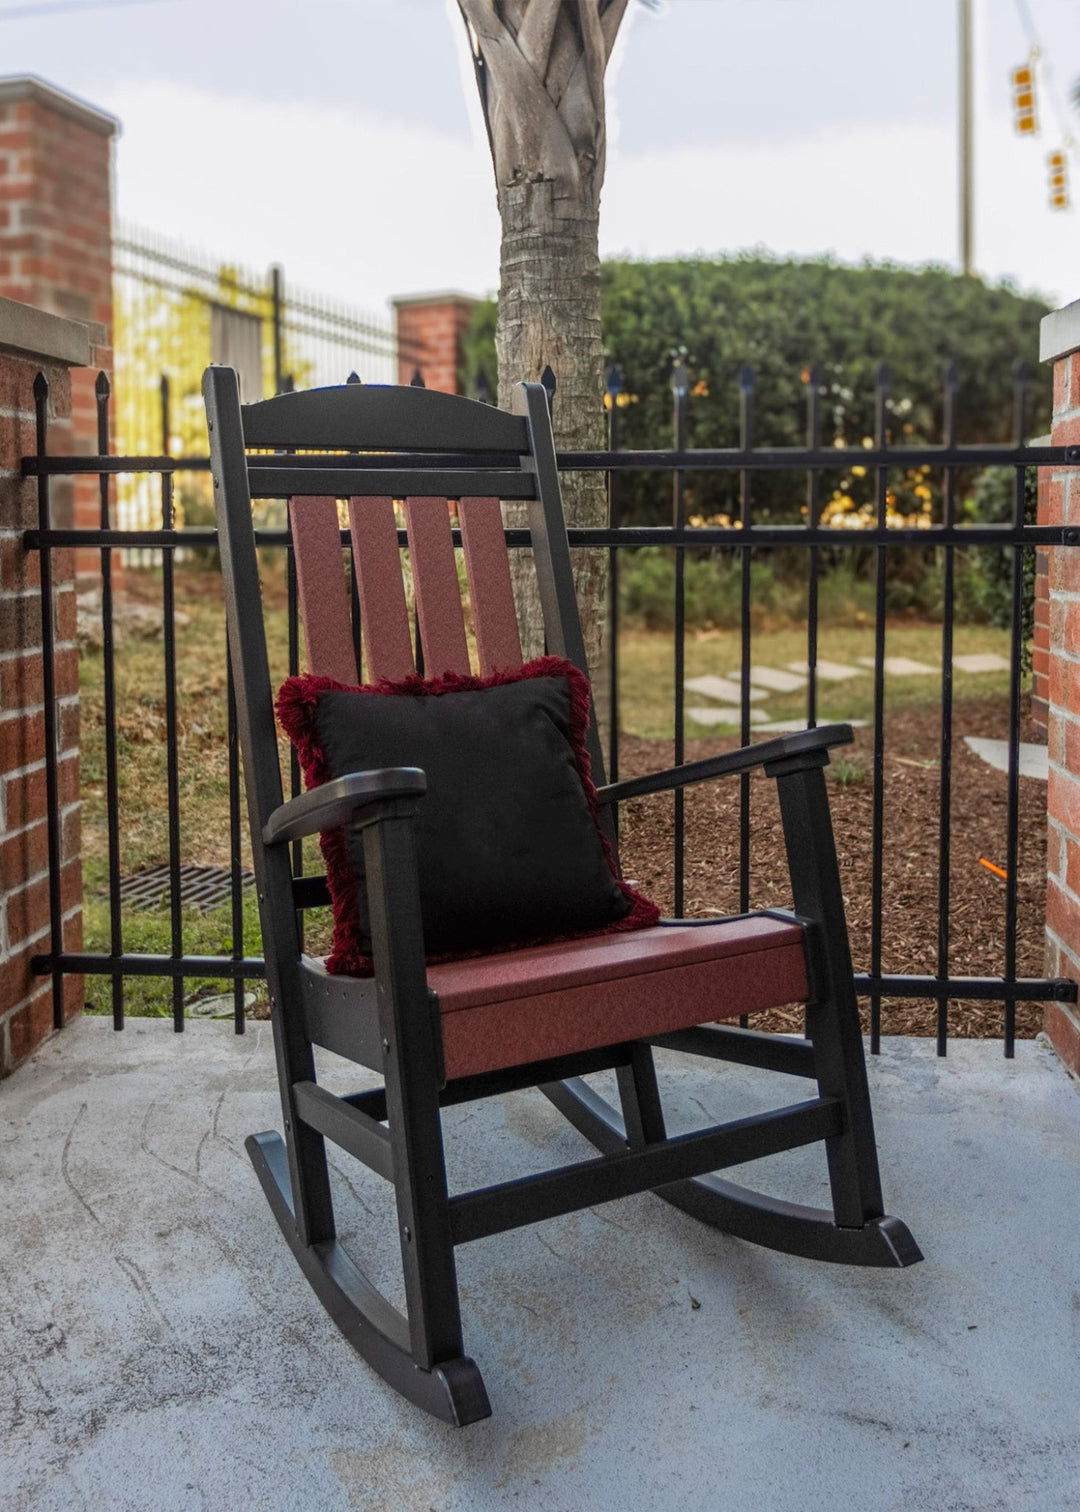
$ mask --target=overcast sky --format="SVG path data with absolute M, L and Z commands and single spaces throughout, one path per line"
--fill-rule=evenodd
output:
M 280 261 L 289 280 L 378 310 L 391 295 L 452 287 L 483 294 L 497 284 L 498 230 L 491 169 L 456 8 L 435 0 L 0 0 L 0 76 L 33 73 L 115 114 L 124 125 L 117 158 L 117 207 L 122 218 L 256 268 Z M 609 162 L 600 222 L 602 252 L 654 256 L 765 247 L 776 253 L 957 263 L 957 0 L 670 0 L 658 14 L 634 4 L 609 89 Z M 1045 155 L 1060 145 L 1069 87 L 1080 74 L 1080 0 L 976 0 L 977 129 L 976 263 L 980 271 L 1064 301 L 1080 297 L 1080 210 L 1053 213 L 1047 206 Z M 1042 88 L 1040 137 L 1020 140 L 1011 130 L 1008 72 L 1026 58 L 1025 10 L 1042 44 L 1060 109 Z M 1080 199 L 1080 160 L 1073 156 L 1073 190 Z M 1064 121 L 1080 135 L 1080 115 Z

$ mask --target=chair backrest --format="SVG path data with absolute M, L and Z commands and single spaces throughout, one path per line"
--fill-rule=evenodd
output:
M 548 651 L 571 660 L 588 674 L 574 586 L 546 393 L 540 384 L 518 385 L 513 415 L 461 397 L 410 387 L 352 385 L 293 393 L 242 407 L 234 370 L 211 366 L 204 382 L 239 722 L 253 832 L 257 835 L 282 796 L 251 506 L 254 498 L 287 498 L 309 670 L 354 685 L 360 674 L 343 546 L 350 545 L 366 677 L 400 678 L 417 669 L 394 500 L 403 501 L 422 667 L 427 674 L 517 667 L 522 658 L 500 499 L 526 500 Z M 455 556 L 450 501 L 456 502 L 479 666 L 472 670 Z M 603 782 L 602 755 L 593 722 L 589 749 L 597 782 Z M 348 532 L 341 529 L 337 500 L 348 499 Z
M 309 670 L 351 685 L 359 680 L 351 603 L 345 571 L 337 502 L 331 498 L 312 496 L 291 499 L 290 518 Z M 389 496 L 351 496 L 348 506 L 349 532 L 368 679 L 401 678 L 416 670 L 394 502 Z M 412 496 L 405 501 L 404 511 L 423 663 L 431 673 L 472 671 L 447 500 Z M 465 561 L 480 673 L 520 667 L 522 656 L 500 502 L 496 497 L 459 499 L 456 509 Z

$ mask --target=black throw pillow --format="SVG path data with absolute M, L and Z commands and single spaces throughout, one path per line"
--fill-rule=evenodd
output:
M 398 766 L 421 767 L 428 782 L 415 827 L 425 948 L 429 961 L 491 952 L 580 935 L 645 927 L 657 921 L 659 909 L 620 880 L 607 840 L 600 828 L 585 739 L 590 713 L 588 682 L 570 662 L 547 656 L 485 679 L 453 674 L 352 688 L 315 675 L 292 677 L 282 687 L 276 704 L 280 722 L 294 743 L 308 788 L 351 772 Z M 373 967 L 361 840 L 338 830 L 321 836 L 334 915 L 334 939 L 327 970 L 337 974 L 369 975 Z

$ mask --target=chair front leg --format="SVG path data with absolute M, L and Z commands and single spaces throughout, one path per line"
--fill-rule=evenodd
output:
M 884 1212 L 863 1045 L 837 859 L 823 770 L 828 758 L 824 753 L 809 753 L 766 767 L 766 774 L 776 777 L 796 914 L 811 922 L 807 940 L 812 997 L 807 1009 L 807 1033 L 813 1045 L 820 1095 L 841 1099 L 844 1107 L 844 1131 L 825 1141 L 836 1224 L 857 1229 L 881 1217 Z
M 463 1347 L 439 1108 L 439 1087 L 442 1080 L 440 1033 L 427 988 L 412 825 L 416 803 L 405 799 L 386 805 L 377 819 L 362 824 L 379 1017 L 384 1049 L 387 1110 L 392 1146 L 397 1209 L 411 1342 L 415 1362 L 424 1370 L 462 1355 Z

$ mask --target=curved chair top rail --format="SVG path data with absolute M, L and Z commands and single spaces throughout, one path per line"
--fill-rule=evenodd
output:
M 485 451 L 521 454 L 530 450 L 526 420 L 474 400 L 421 388 L 354 383 L 281 395 L 241 407 L 245 446 L 264 448 L 338 449 L 362 445 L 365 450 L 408 451 Z

